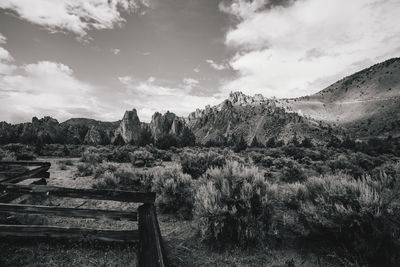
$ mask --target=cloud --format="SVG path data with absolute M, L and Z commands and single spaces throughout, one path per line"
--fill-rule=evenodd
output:
M 192 70 L 196 73 L 199 73 L 200 72 L 200 68 L 198 67 L 197 67 Z
M 388 58 L 398 56 L 400 45 L 400 2 L 396 0 L 328 0 L 324 1 L 316 0 L 306 0 L 293 2 L 289 5 L 282 6 L 270 5 L 271 1 L 244 1 L 240 0 L 219 5 L 221 10 L 230 14 L 239 21 L 226 35 L 225 43 L 230 49 L 234 49 L 236 53 L 230 60 L 229 64 L 238 73 L 235 78 L 222 84 L 225 91 L 243 90 L 250 94 L 262 93 L 268 96 L 293 97 L 313 93 L 322 89 L 338 79 L 351 73 Z
M 0 44 L 5 44 L 7 40 L 5 36 L 3 36 L 0 32 Z
M 169 82 L 169 84 L 165 81 L 160 81 L 154 77 L 150 77 L 144 81 L 139 81 L 130 76 L 125 76 L 117 78 L 124 85 L 127 90 L 124 101 L 123 102 L 125 106 L 129 106 L 138 110 L 139 117 L 143 121 L 150 121 L 152 115 L 156 112 L 165 112 L 168 110 L 175 113 L 180 116 L 186 116 L 197 108 L 203 108 L 205 105 L 218 103 L 222 100 L 212 96 L 196 96 L 191 93 L 199 83 L 199 81 L 191 78 L 184 78 L 181 83 L 174 86 Z
M 14 71 L 15 67 L 12 63 L 14 60 L 14 59 L 8 51 L 4 48 L 0 46 L 0 75 L 4 75 L 9 74 Z M 6 44 L 7 38 L 0 33 L 0 45 L 2 44 Z
M 0 3 L 0 8 L 14 11 L 19 17 L 34 24 L 40 25 L 48 29 L 53 32 L 58 31 L 65 31 L 72 32 L 82 38 L 87 35 L 87 31 L 92 30 L 110 29 L 122 25 L 125 21 L 121 14 L 124 12 L 131 13 L 149 7 L 149 2 L 142 0 L 61 0 L 55 1 L 51 0 L 2 0 Z
M 227 68 L 228 67 L 224 64 L 219 64 L 215 62 L 211 59 L 207 59 L 206 61 L 209 65 L 210 64 L 211 67 L 217 70 L 223 70 Z
M 61 63 L 46 61 L 39 61 L 39 62 L 15 67 L 15 71 L 2 76 L 0 76 L 0 96 L 2 103 L 0 106 L 0 120 L 5 120 L 11 122 L 29 121 L 32 116 L 52 116 L 60 120 L 64 120 L 84 114 L 90 114 L 90 117 L 100 118 L 104 118 L 105 106 L 94 96 L 97 88 L 74 77 L 73 69 Z
M 145 52 L 144 51 L 143 56 L 147 56 L 151 55 L 151 52 Z
M 197 86 L 200 82 L 198 80 L 191 78 L 184 78 L 183 81 L 183 87 L 189 91 L 189 92 Z
M 111 49 L 111 52 L 116 55 L 118 55 L 119 54 L 121 50 L 119 49 L 114 48 L 116 49 Z

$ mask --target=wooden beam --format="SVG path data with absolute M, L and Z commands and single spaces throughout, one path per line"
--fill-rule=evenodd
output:
M 36 238 L 47 238 L 83 240 L 96 240 L 110 242 L 138 242 L 138 230 L 102 230 L 87 228 L 81 228 L 59 227 L 53 226 L 31 225 L 0 225 L 0 237 L 13 237 Z
M 158 223 L 156 215 L 155 208 L 153 204 L 144 204 L 139 207 L 139 253 L 138 258 L 140 267 L 151 266 L 155 266 L 160 267 L 167 266 L 167 262 L 165 254 L 165 250 L 163 244 L 161 234 Z
M 21 174 L 16 175 L 8 178 L 2 179 L 0 182 L 3 183 L 7 182 L 8 183 L 18 183 L 24 180 L 29 179 L 34 177 L 38 178 L 39 177 L 41 173 L 45 173 L 49 170 L 50 166 L 51 165 L 45 165 L 40 167 L 39 167 L 32 170 L 29 170 Z M 44 175 L 42 176 L 46 176 L 48 175 Z
M 31 161 L 0 161 L 0 165 L 12 165 L 29 166 L 49 166 L 52 164 L 49 162 Z
M 123 211 L 112 210 L 90 209 L 68 208 L 63 207 L 47 206 L 32 205 L 14 204 L 0 203 L 0 212 L 15 213 L 40 214 L 52 215 L 56 216 L 67 217 L 90 218 L 104 218 L 104 217 L 115 220 L 126 219 L 133 221 L 137 221 L 137 212 Z
M 154 203 L 155 199 L 155 193 L 151 192 L 139 192 L 116 190 L 83 189 L 67 188 L 50 186 L 38 185 L 19 185 L 7 183 L 0 183 L 0 192 L 7 193 L 13 193 L 24 194 L 37 195 L 52 196 L 63 197 L 80 198 L 87 199 L 110 200 L 118 201 L 122 202 L 145 203 Z

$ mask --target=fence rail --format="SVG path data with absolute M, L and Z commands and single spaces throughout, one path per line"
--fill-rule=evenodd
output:
M 0 237 L 45 238 L 50 238 L 74 240 L 92 240 L 118 242 L 129 242 L 138 243 L 138 260 L 139 266 L 167 266 L 167 260 L 154 204 L 156 195 L 152 192 L 139 192 L 115 190 L 81 189 L 29 184 L 30 185 L 21 185 L 15 183 L 34 177 L 46 176 L 46 172 L 50 167 L 50 163 L 36 162 L 0 162 L 0 166 L 5 165 L 39 166 L 40 167 L 25 172 L 19 175 L 14 175 L 8 178 L 0 180 L 0 202 L 3 202 L 14 197 L 24 195 L 34 195 L 77 198 L 101 200 L 109 200 L 134 203 L 143 203 L 139 206 L 138 211 L 126 211 L 91 209 L 59 207 L 49 206 L 15 204 L 5 203 L 0 203 L 0 213 L 11 214 L 16 214 L 20 213 L 82 218 L 107 218 L 115 220 L 125 219 L 131 221 L 138 221 L 138 230 L 111 230 L 84 228 L 61 227 L 44 225 L 16 225 L 0 224 Z

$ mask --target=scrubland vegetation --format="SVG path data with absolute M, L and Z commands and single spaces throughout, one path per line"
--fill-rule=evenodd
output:
M 328 146 L 317 146 L 305 140 L 286 144 L 269 141 L 270 147 L 254 147 L 241 149 L 239 153 L 230 148 L 194 147 L 159 149 L 153 146 L 137 147 L 131 145 L 115 146 L 82 147 L 80 162 L 76 164 L 76 176 L 93 178 L 93 188 L 153 191 L 157 193 L 156 203 L 159 214 L 167 214 L 183 224 L 190 223 L 195 238 L 204 245 L 220 250 L 229 249 L 247 249 L 261 246 L 272 247 L 279 243 L 307 244 L 317 251 L 321 246 L 335 252 L 346 264 L 356 266 L 397 266 L 400 261 L 400 159 L 398 141 L 378 145 L 376 140 L 363 144 L 347 140 L 340 142 L 332 141 Z M 27 152 L 16 145 L 0 149 L 0 157 L 4 160 L 13 160 Z M 181 260 L 175 259 L 173 250 L 170 254 L 173 264 L 184 265 Z M 66 160 L 60 162 L 61 166 L 72 166 L 73 162 Z M 77 148 L 66 148 L 76 152 Z

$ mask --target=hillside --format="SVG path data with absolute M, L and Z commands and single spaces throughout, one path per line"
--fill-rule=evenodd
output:
M 307 117 L 335 124 L 347 128 L 354 137 L 364 137 L 379 136 L 384 137 L 389 135 L 398 136 L 400 131 L 400 58 L 393 58 L 358 72 L 342 79 L 319 92 L 313 95 L 294 99 L 288 99 L 281 102 L 281 106 L 287 110 L 296 112 Z

